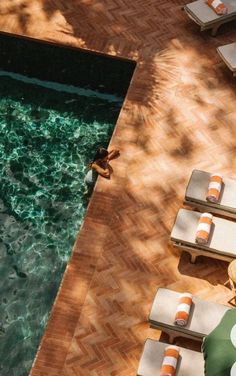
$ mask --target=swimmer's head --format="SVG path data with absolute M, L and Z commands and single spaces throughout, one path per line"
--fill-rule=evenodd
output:
M 104 148 L 99 148 L 96 153 L 94 158 L 93 161 L 94 162 L 99 160 L 100 161 L 107 160 L 108 156 L 108 151 Z

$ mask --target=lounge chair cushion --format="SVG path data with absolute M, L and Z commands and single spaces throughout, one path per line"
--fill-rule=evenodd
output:
M 181 293 L 163 288 L 159 288 L 154 299 L 149 318 L 150 323 L 165 330 L 165 328 L 175 330 L 181 333 L 185 333 L 191 336 L 200 338 L 200 339 L 209 334 L 219 323 L 224 314 L 229 308 L 229 307 L 209 301 L 205 301 L 193 296 L 193 300 L 189 318 L 187 325 L 185 327 L 181 327 L 174 324 L 174 317 Z
M 219 19 L 223 20 L 225 18 L 230 17 L 235 13 L 236 15 L 236 4 L 235 0 L 224 0 L 224 4 L 225 4 L 229 12 L 225 15 L 217 15 L 215 11 L 207 5 L 206 0 L 198 0 L 193 2 L 186 5 L 185 6 L 186 11 L 195 19 L 197 23 L 201 25 L 206 26 L 216 23 L 220 20 Z
M 137 373 L 138 376 L 159 376 L 165 348 L 166 348 L 167 344 L 156 341 L 155 340 L 147 339 L 144 346 L 139 365 Z M 204 366 L 203 355 L 202 353 L 183 348 L 181 346 L 180 351 L 180 359 L 179 359 L 175 375 L 178 376 L 204 376 Z
M 186 190 L 185 197 L 186 202 L 197 202 L 204 205 L 207 208 L 220 208 L 223 210 L 234 212 L 236 213 L 236 180 L 230 179 L 224 177 L 224 181 L 222 185 L 222 191 L 218 203 L 211 203 L 206 200 L 206 196 L 208 189 L 209 182 L 211 173 L 205 171 L 197 170 L 193 170 L 192 174 L 191 176 Z
M 190 247 L 203 250 L 207 250 L 209 252 L 217 253 L 235 258 L 236 258 L 236 222 L 220 218 L 213 216 L 213 223 L 211 227 L 211 233 L 207 245 L 197 244 L 195 242 L 196 230 L 201 213 L 188 210 L 184 209 L 180 209 L 177 215 L 175 223 L 171 233 L 171 240 L 182 245 L 190 246 Z

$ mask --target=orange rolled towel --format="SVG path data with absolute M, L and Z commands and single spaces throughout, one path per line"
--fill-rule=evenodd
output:
M 162 364 L 160 375 L 161 376 L 174 376 L 176 371 L 177 364 L 179 356 L 179 353 L 180 349 L 176 346 L 170 345 L 165 348 L 164 354 L 164 358 Z
M 223 15 L 227 14 L 228 10 L 227 7 L 222 1 L 218 0 L 207 0 L 207 4 L 219 15 Z
M 203 213 L 200 218 L 199 221 L 197 228 L 196 238 L 196 242 L 199 244 L 205 244 L 208 242 L 211 229 L 212 222 L 213 218 L 213 215 L 209 213 Z
M 182 293 L 180 297 L 176 312 L 174 324 L 181 326 L 185 326 L 187 325 L 190 311 L 192 302 L 192 294 L 188 293 Z
M 219 200 L 220 194 L 222 188 L 223 178 L 221 174 L 212 174 L 210 178 L 210 181 L 208 186 L 208 190 L 206 198 L 206 200 L 211 202 L 215 203 Z

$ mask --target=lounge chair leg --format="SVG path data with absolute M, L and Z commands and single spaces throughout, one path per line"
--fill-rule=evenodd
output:
M 190 262 L 194 264 L 196 261 L 197 255 L 195 255 L 191 254 L 191 261 Z
M 174 336 L 169 334 L 169 343 L 171 344 L 175 343 L 174 342 L 175 337 Z
M 216 27 L 212 28 L 211 35 L 212 36 L 214 37 L 214 35 L 215 37 L 219 28 L 219 26 L 214 26 Z

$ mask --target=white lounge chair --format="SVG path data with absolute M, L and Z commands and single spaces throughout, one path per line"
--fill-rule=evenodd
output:
M 236 0 L 224 0 L 224 4 L 228 7 L 228 13 L 225 15 L 217 15 L 213 9 L 207 5 L 206 0 L 198 0 L 193 2 L 192 2 L 185 5 L 184 8 L 185 11 L 192 20 L 200 26 L 201 31 L 205 30 L 210 29 L 212 30 L 211 35 L 215 36 L 220 26 L 223 24 L 236 19 Z
M 149 317 L 149 321 L 151 326 L 160 330 L 161 330 L 169 335 L 169 340 L 172 344 L 175 337 L 180 336 L 200 341 L 214 329 L 219 323 L 224 314 L 230 307 L 193 297 L 193 300 L 190 312 L 190 316 L 187 325 L 183 327 L 174 324 L 175 315 L 181 293 L 164 288 L 158 288 L 157 292 L 155 296 Z
M 236 76 L 236 43 L 232 43 L 230 44 L 224 45 L 217 48 L 217 51 L 220 56 L 224 62 L 232 72 L 234 77 Z
M 222 190 L 219 202 L 215 203 L 208 202 L 206 199 L 211 173 L 195 169 L 192 173 L 188 183 L 185 195 L 184 203 L 197 209 L 201 211 L 207 211 L 213 213 L 220 214 L 226 216 L 230 218 L 236 219 L 236 180 L 230 179 L 224 177 L 223 180 Z
M 231 261 L 236 258 L 236 222 L 213 216 L 213 222 L 211 227 L 211 231 L 208 243 L 205 245 L 201 245 L 195 242 L 196 231 L 201 213 L 184 209 L 180 209 L 177 215 L 171 234 L 171 239 L 176 247 L 187 252 L 191 255 L 191 262 L 194 263 L 197 257 L 201 255 L 227 261 Z
M 169 345 L 151 339 L 147 339 L 145 343 L 139 364 L 137 375 L 140 376 L 159 376 L 161 368 L 164 355 L 164 350 Z M 175 376 L 204 376 L 204 363 L 203 354 L 199 352 L 194 351 L 184 348 L 180 347 L 180 355 L 178 361 Z

